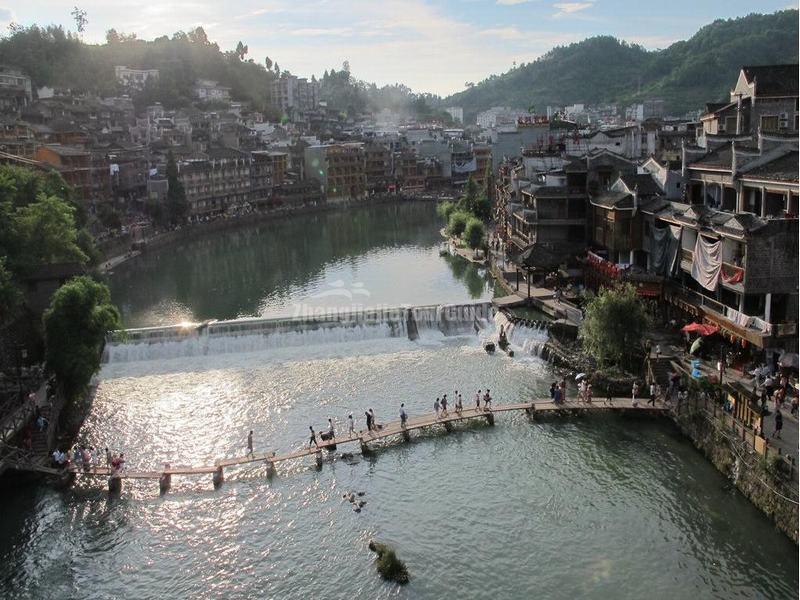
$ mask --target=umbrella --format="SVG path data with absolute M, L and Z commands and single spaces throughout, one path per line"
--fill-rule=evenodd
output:
M 580 373 L 575 376 L 575 380 L 578 381 L 585 377 L 586 377 L 586 373 Z
M 789 353 L 787 352 L 782 355 L 779 360 L 779 365 L 782 367 L 789 368 L 798 369 L 799 363 L 799 358 L 797 353 Z
M 702 338 L 698 337 L 692 344 L 690 348 L 690 354 L 695 354 L 699 349 L 702 343 Z
M 694 322 L 696 323 L 691 323 L 685 326 L 680 330 L 683 332 L 695 332 L 702 336 L 706 336 L 711 335 L 719 331 L 719 327 L 712 325 L 702 324 Z

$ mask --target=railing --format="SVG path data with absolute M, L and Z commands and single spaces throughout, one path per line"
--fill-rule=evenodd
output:
M 707 307 L 723 316 L 726 315 L 727 306 L 698 292 L 684 288 L 679 291 L 677 295 L 682 296 L 687 300 L 703 306 Z
M 693 262 L 693 250 L 685 249 L 681 248 L 681 260 L 684 261 Z
M 744 281 L 745 271 L 743 267 L 726 262 L 722 263 L 721 277 L 723 282 L 731 284 L 740 283 Z

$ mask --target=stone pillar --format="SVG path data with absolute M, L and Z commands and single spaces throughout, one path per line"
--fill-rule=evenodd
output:
M 404 428 L 403 427 L 402 434 L 403 438 L 405 442 L 410 442 L 411 440 L 410 434 L 408 430 Z
M 122 489 L 122 480 L 120 476 L 115 474 L 110 477 L 108 481 L 108 485 L 109 495 L 116 496 L 120 496 Z
M 495 422 L 494 416 L 493 413 L 489 412 L 485 415 L 487 422 L 490 426 L 494 426 Z
M 163 473 L 160 478 L 159 481 L 160 494 L 162 495 L 166 494 L 169 490 L 171 486 L 171 474 Z
M 316 453 L 315 454 L 315 462 L 318 469 L 322 467 L 323 462 L 322 453 L 321 449 L 317 449 Z
M 449 421 L 444 421 L 443 424 L 445 428 L 445 429 L 448 433 L 452 431 L 452 423 Z
M 212 480 L 213 485 L 216 490 L 221 486 L 224 481 L 224 475 L 222 466 L 218 466 L 216 471 L 213 473 Z
M 767 293 L 765 296 L 764 320 L 769 323 L 771 322 L 771 293 Z
M 762 186 L 760 190 L 761 198 L 760 217 L 765 218 L 766 216 L 766 189 Z
M 363 455 L 367 455 L 371 452 L 368 446 L 366 441 L 362 438 L 359 439 L 360 443 L 360 448 Z
M 266 473 L 268 478 L 271 478 L 277 474 L 275 463 L 269 458 L 265 460 L 266 468 Z

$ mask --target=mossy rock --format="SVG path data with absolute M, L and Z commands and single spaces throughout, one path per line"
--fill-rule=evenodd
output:
M 405 565 L 396 555 L 395 551 L 389 545 L 373 541 L 369 542 L 369 549 L 376 553 L 378 557 L 376 564 L 378 571 L 383 578 L 388 581 L 392 581 L 402 585 L 408 583 L 410 578 L 408 571 Z

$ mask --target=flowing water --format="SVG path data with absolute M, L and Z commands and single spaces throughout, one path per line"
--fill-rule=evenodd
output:
M 157 481 L 126 482 L 120 499 L 109 500 L 102 481 L 60 492 L 41 487 L 5 493 L 0 501 L 0 597 L 7 598 L 604 598 L 796 598 L 798 552 L 672 427 L 664 421 L 607 415 L 530 421 L 524 414 L 498 414 L 494 428 L 481 422 L 413 435 L 411 443 L 385 442 L 369 458 L 343 445 L 317 471 L 312 458 L 282 464 L 270 480 L 261 465 L 227 470 L 224 486 L 214 491 L 210 476 L 174 478 L 171 492 L 159 497 Z M 307 319 L 276 332 L 273 320 L 256 326 L 271 341 L 255 344 L 242 330 L 207 331 L 206 352 L 175 352 L 198 347 L 196 341 L 119 341 L 103 369 L 95 403 L 81 435 L 87 443 L 125 451 L 130 468 L 155 468 L 162 462 L 200 464 L 245 453 L 247 431 L 254 430 L 256 451 L 297 449 L 306 443 L 309 423 L 323 429 L 330 417 L 341 431 L 351 411 L 363 428 L 363 410 L 373 407 L 379 422 L 396 418 L 401 401 L 411 415 L 430 412 L 435 396 L 460 390 L 469 405 L 477 389 L 490 387 L 496 403 L 545 396 L 553 375 L 534 350 L 547 334 L 542 329 L 520 326 L 508 334 L 517 356 L 486 355 L 479 340 L 495 333 L 495 322 L 480 318 L 478 334 L 458 324 L 474 321 L 442 318 L 442 309 L 416 319 L 418 336 L 379 326 L 344 335 L 335 324 L 322 332 Z M 372 220 L 394 229 L 395 248 L 363 246 L 351 258 L 318 259 L 317 284 L 301 284 L 278 304 L 285 309 L 348 270 L 336 261 L 358 266 L 346 285 L 358 282 L 375 291 L 395 276 L 385 272 L 388 252 L 411 255 L 424 273 L 398 292 L 407 303 L 463 303 L 481 297 L 438 253 L 432 207 L 422 207 L 425 227 L 388 218 L 396 208 L 366 210 Z M 367 544 L 372 538 L 393 544 L 411 572 L 411 584 L 400 589 L 379 579 Z M 114 294 L 133 314 L 154 316 L 160 301 L 177 298 L 173 287 L 125 296 L 126 284 L 118 283 Z M 267 286 L 251 290 L 248 300 L 216 300 L 232 309 L 217 316 L 261 315 L 265 298 L 276 298 Z M 181 300 L 191 320 L 211 317 L 211 299 L 191 296 L 194 302 Z M 174 267 L 167 253 L 148 267 L 156 282 Z M 361 490 L 367 503 L 359 514 L 341 495 Z M 342 215 L 323 215 L 316 225 L 331 232 L 330 219 L 341 223 Z M 235 260 L 220 281 L 235 281 Z M 317 332 L 295 344 L 300 331 Z M 386 232 L 369 234 L 380 241 L 392 237 Z

